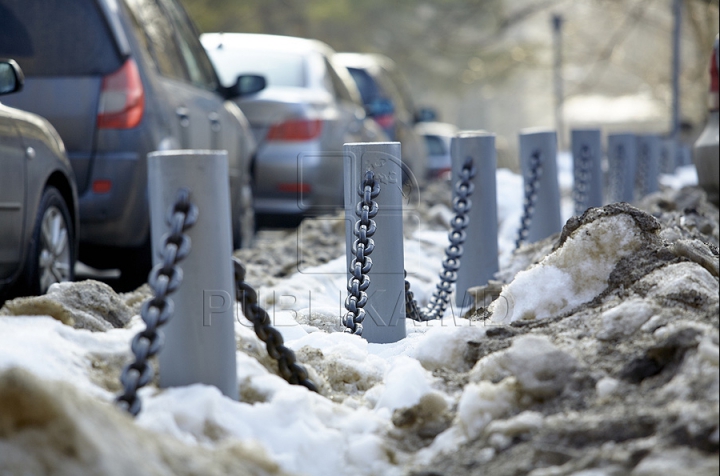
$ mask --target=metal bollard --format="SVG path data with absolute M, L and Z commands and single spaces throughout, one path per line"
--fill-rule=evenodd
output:
M 171 297 L 175 305 L 175 315 L 163 328 L 165 338 L 159 357 L 160 387 L 179 386 L 200 383 L 215 385 L 224 395 L 237 400 L 238 396 L 233 306 L 233 272 L 231 260 L 232 244 L 227 151 L 178 150 L 149 153 L 148 158 L 149 190 L 153 252 L 153 261 L 158 262 L 162 236 L 167 232 L 166 215 L 178 189 L 184 187 L 190 190 L 190 199 L 199 209 L 198 222 L 187 233 L 191 240 L 192 251 L 182 265 L 183 279 L 177 291 Z
M 363 323 L 362 337 L 371 343 L 389 343 L 398 341 L 406 337 L 404 292 L 403 208 L 401 146 L 399 142 L 380 142 L 376 143 L 348 143 L 344 145 L 344 168 L 347 268 L 350 266 L 352 244 L 355 239 L 353 229 L 358 218 L 354 212 L 359 199 L 358 190 L 366 171 L 372 170 L 380 186 L 380 193 L 376 199 L 380 210 L 374 219 L 377 225 L 377 230 L 373 237 L 375 248 L 371 256 L 373 269 L 369 272 L 370 284 L 367 290 L 368 301 L 364 308 L 367 314 Z
M 613 202 L 625 202 L 632 203 L 634 199 L 634 194 L 637 157 L 637 138 L 634 134 L 624 133 L 608 134 L 608 156 L 611 194 L 609 199 Z
M 574 168 L 574 181 L 573 192 L 575 204 L 575 215 L 582 215 L 588 208 L 603 206 L 602 142 L 600 129 L 573 129 L 571 133 L 571 144 Z
M 664 138 L 661 139 L 660 158 L 660 173 L 665 174 L 674 174 L 677 164 L 677 156 L 675 143 L 672 139 Z
M 525 239 L 528 242 L 536 242 L 561 231 L 562 225 L 557 167 L 557 140 L 555 131 L 540 129 L 526 129 L 521 132 L 519 137 L 520 147 L 520 162 L 526 190 L 535 175 L 532 166 L 533 161 L 539 160 L 540 169 L 537 175 L 537 188 L 535 198 L 526 196 L 534 208 L 531 213 L 531 218 Z
M 659 191 L 658 179 L 661 148 L 661 144 L 659 136 L 651 134 L 639 135 L 637 140 L 638 154 L 636 184 L 640 197 Z
M 464 246 L 464 251 L 457 277 L 455 293 L 455 304 L 463 307 L 471 304 L 472 300 L 466 291 L 471 287 L 485 285 L 499 269 L 498 258 L 497 200 L 496 189 L 496 161 L 495 134 L 482 131 L 465 131 L 459 133 L 451 142 L 452 166 L 452 184 L 456 183 L 459 179 L 465 159 L 471 157 L 477 172 L 471 183 L 474 185 L 474 191 L 470 198 L 472 206 L 468 215 L 469 221 L 466 231 L 468 238 Z

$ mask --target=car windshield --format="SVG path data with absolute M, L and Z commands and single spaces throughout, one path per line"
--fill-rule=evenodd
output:
M 216 68 L 222 82 L 227 85 L 234 83 L 239 74 L 258 74 L 265 77 L 268 87 L 307 87 L 305 68 L 305 57 L 301 55 L 283 52 L 255 50 L 227 49 L 210 50 L 210 55 L 215 61 Z
M 120 67 L 121 59 L 116 50 L 105 20 L 94 1 L 89 0 L 66 2 L 59 2 L 52 0 L 3 0 L 0 4 L 0 57 L 14 58 L 27 76 L 77 76 L 109 73 Z

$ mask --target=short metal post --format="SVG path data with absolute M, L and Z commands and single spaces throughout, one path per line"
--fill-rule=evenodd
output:
M 380 142 L 376 143 L 349 143 L 344 145 L 344 173 L 347 261 L 348 269 L 352 258 L 352 244 L 355 239 L 353 232 L 354 226 L 358 218 L 354 211 L 361 198 L 357 193 L 366 171 L 372 170 L 380 186 L 380 193 L 375 200 L 379 206 L 379 212 L 374 219 L 377 225 L 377 230 L 373 237 L 375 248 L 370 257 L 372 261 L 372 268 L 369 273 L 370 285 L 366 292 L 368 296 L 368 301 L 364 308 L 367 314 L 363 323 L 362 337 L 371 343 L 389 343 L 398 341 L 406 337 L 404 293 L 403 209 L 401 146 L 399 142 Z
M 676 145 L 673 139 L 665 138 L 661 139 L 660 160 L 660 173 L 665 174 L 673 174 L 675 171 L 678 164 L 676 149 Z
M 496 161 L 495 134 L 482 131 L 465 131 L 459 133 L 451 142 L 452 168 L 452 184 L 457 183 L 465 160 L 470 156 L 477 171 L 471 182 L 475 188 L 470 198 L 472 206 L 468 215 L 469 222 L 466 229 L 467 237 L 456 282 L 455 301 L 458 306 L 466 306 L 471 304 L 473 298 L 466 292 L 469 288 L 486 284 L 499 269 L 498 258 L 497 200 L 496 189 Z
M 608 134 L 608 154 L 610 182 L 611 193 L 610 197 L 613 202 L 625 202 L 632 203 L 634 199 L 634 195 L 637 155 L 637 139 L 634 134 L 624 133 Z
M 520 160 L 526 193 L 533 177 L 537 176 L 537 184 L 536 197 L 534 197 L 534 208 L 525 240 L 529 242 L 536 242 L 561 231 L 562 225 L 557 167 L 557 140 L 555 131 L 538 129 L 528 129 L 520 132 L 519 140 L 520 144 Z M 539 160 L 540 169 L 536 175 L 531 164 Z M 533 201 L 533 197 L 527 197 L 527 192 L 526 197 Z
M 177 291 L 169 297 L 174 301 L 174 315 L 162 329 L 165 335 L 164 344 L 158 356 L 160 387 L 181 386 L 197 383 L 215 385 L 225 396 L 238 399 L 236 368 L 236 348 L 234 328 L 233 270 L 231 261 L 232 245 L 227 151 L 178 150 L 149 153 L 148 158 L 149 190 L 153 260 L 157 265 L 162 236 L 169 231 L 166 221 L 167 214 L 179 188 L 190 189 L 190 200 L 200 209 L 196 225 L 186 232 L 191 240 L 191 254 L 182 262 L 183 280 Z
M 575 215 L 582 215 L 588 208 L 603 206 L 602 146 L 601 133 L 600 129 L 574 129 L 571 133 L 571 143 L 574 168 L 574 186 L 573 193 L 575 201 Z
M 653 193 L 659 190 L 658 178 L 660 157 L 661 153 L 661 144 L 659 136 L 651 134 L 647 134 L 638 136 L 638 158 L 636 182 L 640 197 Z

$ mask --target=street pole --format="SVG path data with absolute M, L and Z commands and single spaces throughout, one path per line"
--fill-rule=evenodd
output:
M 563 106 L 564 99 L 562 69 L 562 33 L 563 17 L 558 14 L 552 16 L 553 32 L 554 56 L 554 85 L 555 107 L 555 129 L 557 133 L 558 144 L 558 148 L 561 152 L 566 149 L 564 129 Z
M 672 8 L 673 12 L 674 23 L 672 39 L 672 113 L 671 138 L 674 150 L 672 151 L 674 162 L 677 163 L 678 155 L 680 152 L 679 135 L 680 129 L 680 90 L 679 86 L 680 68 L 680 39 L 682 16 L 682 0 L 673 0 Z

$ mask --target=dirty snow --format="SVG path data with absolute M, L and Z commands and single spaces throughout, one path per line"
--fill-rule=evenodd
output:
M 664 215 L 654 230 L 640 225 L 636 212 L 620 209 L 578 220 L 567 235 L 512 253 L 521 207 L 521 177 L 502 169 L 498 173 L 501 274 L 507 277 L 500 298 L 491 306 L 490 322 L 451 307 L 443 320 L 420 324 L 407 320 L 408 338 L 393 344 L 370 344 L 358 337 L 339 332 L 345 288 L 344 257 L 325 252 L 340 248 L 344 240 L 331 238 L 332 224 L 307 225 L 304 240 L 323 239 L 325 255 L 300 267 L 277 260 L 268 264 L 266 276 L 255 270 L 261 303 L 320 389 L 320 395 L 285 383 L 246 319 L 238 313 L 236 327 L 239 402 L 229 400 L 213 387 L 199 385 L 159 390 L 154 383 L 141 391 L 143 410 L 135 422 L 111 406 L 121 368 L 130 358 L 129 341 L 144 326 L 137 315 L 123 323 L 128 308 L 136 311 L 140 292 L 121 296 L 91 282 L 55 286 L 46 297 L 10 302 L 0 314 L 0 380 L 12 383 L 0 389 L 0 472 L 10 474 L 43 474 L 28 463 L 42 457 L 42 468 L 61 468 L 60 474 L 130 474 L 128 468 L 149 474 L 289 474 L 317 476 L 435 474 L 454 475 L 477 474 L 589 475 L 600 474 L 682 474 L 678 468 L 692 468 L 695 475 L 716 474 L 718 467 L 718 295 L 717 246 L 717 217 L 702 234 L 685 222 L 678 224 L 674 243 L 686 236 L 705 237 L 695 249 L 684 253 L 660 236 L 677 223 Z M 432 294 L 447 234 L 441 224 L 425 221 L 405 241 L 405 253 L 412 290 L 422 303 Z M 63 442 L 27 425 L 28 421 L 42 422 L 40 429 L 63 424 L 83 439 L 63 452 Z M 18 402 L 16 388 L 41 404 L 18 413 L 6 402 Z M 438 215 L 439 202 L 417 212 L 425 220 Z M 89 293 L 94 297 L 89 301 L 70 297 Z M 288 251 L 287 240 L 272 246 Z M 119 457 L 107 448 L 123 448 Z

